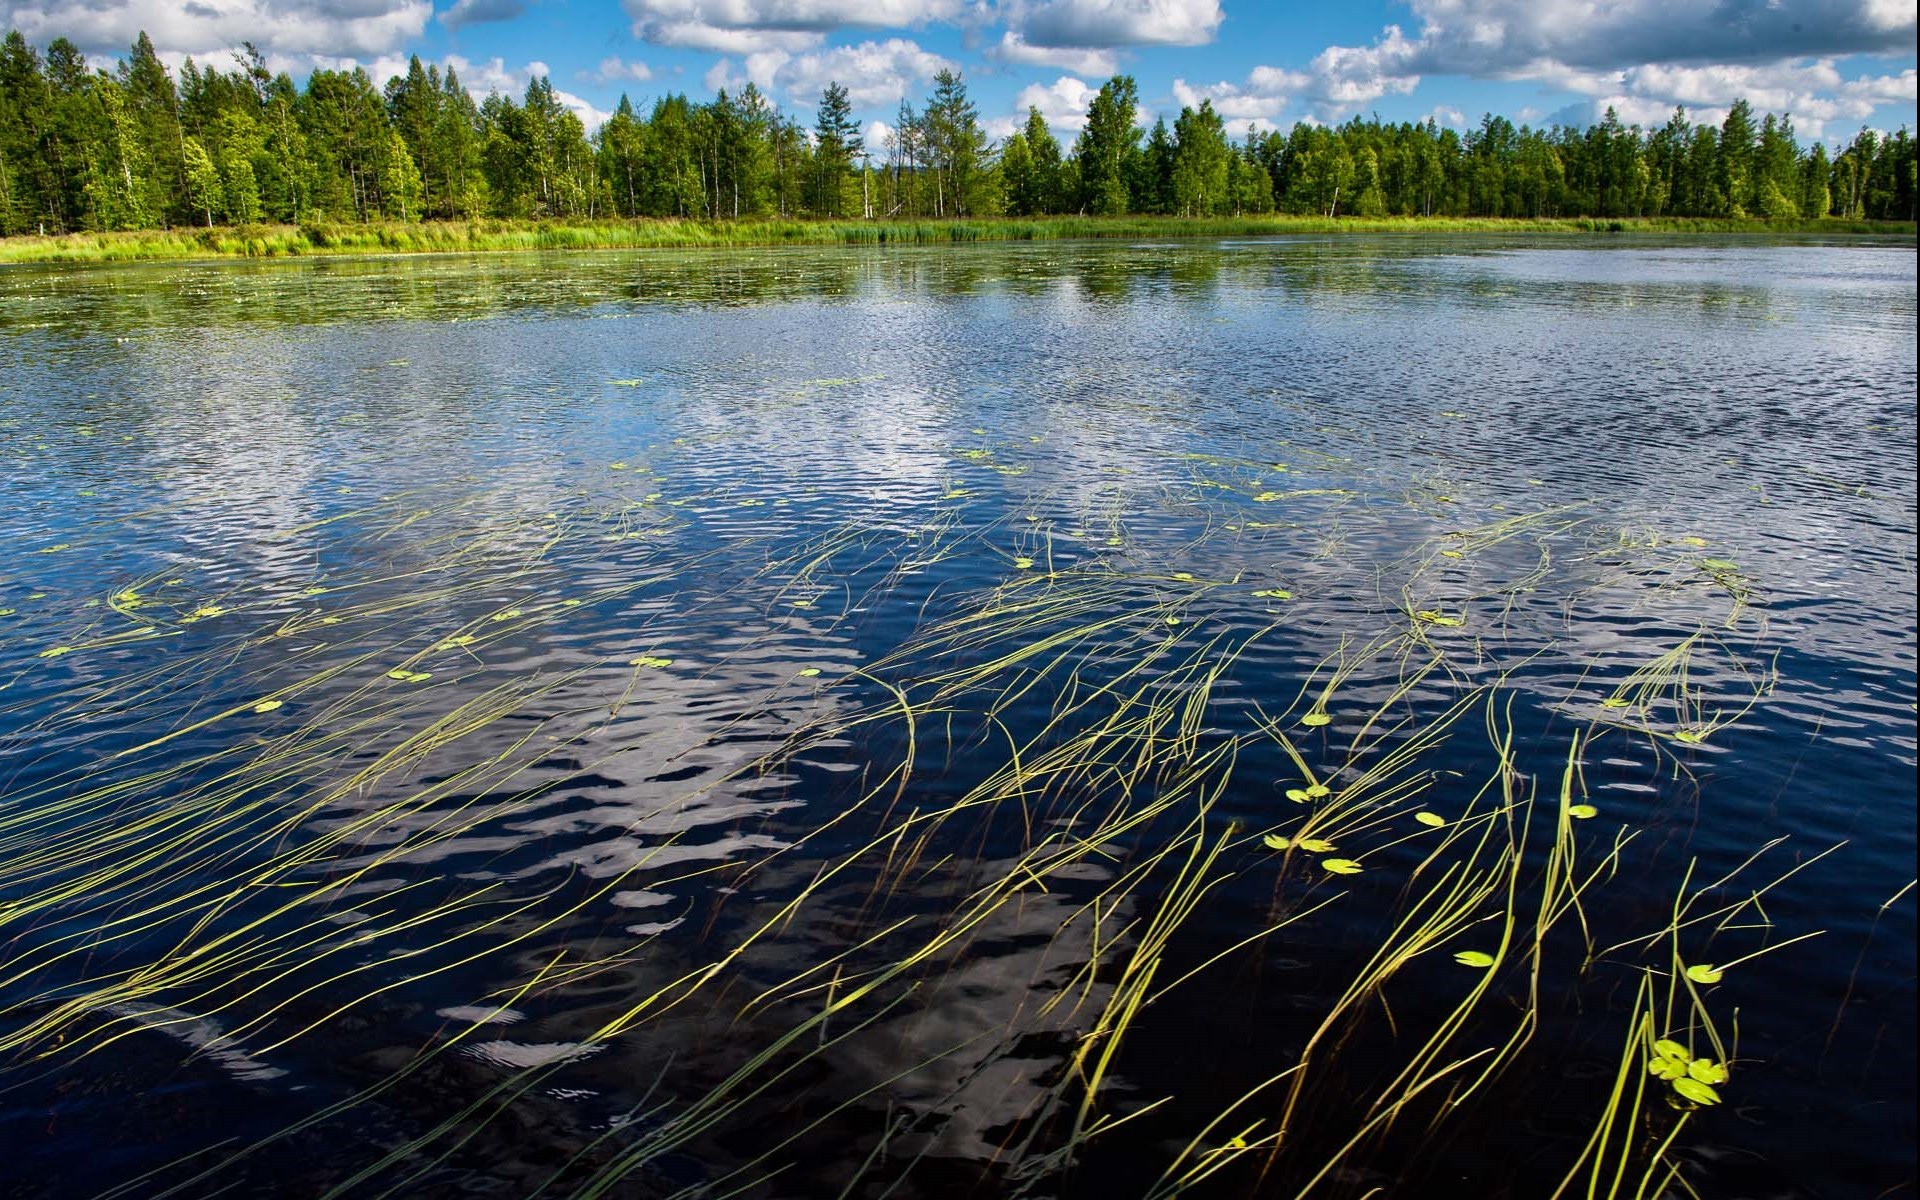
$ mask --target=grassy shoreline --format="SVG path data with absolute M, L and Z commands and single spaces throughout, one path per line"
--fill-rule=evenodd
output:
M 1112 238 L 1175 238 L 1346 233 L 1608 233 L 1915 236 L 1914 222 L 1676 218 L 1558 218 L 1533 220 L 1494 218 L 1334 218 L 1283 216 L 1193 219 L 1149 216 L 1097 218 L 1069 217 L 894 221 L 693 221 L 650 219 L 583 222 L 508 221 L 280 225 L 140 231 L 0 239 L 0 264 L 157 261 L 201 259 L 495 252 L 541 250 L 742 247 L 790 245 L 862 245 Z

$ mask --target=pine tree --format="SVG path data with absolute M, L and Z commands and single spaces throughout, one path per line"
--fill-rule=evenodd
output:
M 818 106 L 815 129 L 813 208 L 817 216 L 836 217 L 843 211 L 843 193 L 850 164 L 864 149 L 858 125 L 852 114 L 848 91 L 836 82 L 828 82 Z

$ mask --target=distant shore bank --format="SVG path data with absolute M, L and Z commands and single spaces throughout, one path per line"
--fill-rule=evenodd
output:
M 889 221 L 710 221 L 651 219 L 580 222 L 509 221 L 329 224 L 223 227 L 0 238 L 0 264 L 162 261 L 203 259 L 607 249 L 926 244 L 985 241 L 1230 237 L 1299 234 L 1451 233 L 1825 235 L 1915 237 L 1916 223 L 1833 219 L 1774 221 L 1755 219 L 1663 218 L 1332 218 L 1266 215 L 1240 218 L 1116 217 L 1064 217 Z

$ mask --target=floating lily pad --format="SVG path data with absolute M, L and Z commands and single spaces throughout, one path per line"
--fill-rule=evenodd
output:
M 1331 795 L 1331 787 L 1321 783 L 1312 783 L 1305 790 L 1308 798 L 1319 799 Z
M 802 669 L 797 673 L 799 677 L 805 678 L 809 678 L 818 676 L 822 673 L 820 668 L 814 667 L 808 667 Z
M 1326 726 L 1331 723 L 1330 715 L 1322 711 L 1312 711 L 1303 716 L 1299 723 L 1304 726 L 1316 728 Z
M 1711 964 L 1695 964 L 1687 968 L 1685 973 L 1688 979 L 1701 984 L 1717 984 L 1723 979 L 1723 971 Z
M 1570 816 L 1577 819 L 1589 819 L 1598 815 L 1598 810 L 1596 806 L 1589 804 L 1577 804 L 1569 807 L 1568 811 Z
M 1658 1039 L 1653 1046 L 1655 1056 L 1680 1060 L 1684 1064 L 1692 1059 L 1691 1053 L 1683 1046 L 1676 1042 L 1669 1039 Z
M 1307 791 L 1301 788 L 1290 788 L 1285 791 L 1286 798 L 1297 803 L 1307 803 L 1311 798 Z
M 1251 595 L 1256 598 L 1263 598 L 1285 600 L 1291 600 L 1294 596 L 1289 590 L 1278 588 L 1256 590 Z
M 1696 1059 L 1687 1064 L 1687 1072 L 1690 1078 L 1708 1085 L 1717 1085 L 1726 1082 L 1728 1078 L 1728 1072 L 1724 1064 L 1705 1059 Z
M 64 645 L 60 645 L 41 651 L 37 656 L 41 658 L 53 658 L 63 656 L 73 651 L 73 647 Z
M 1031 557 L 1020 556 L 1013 559 L 1013 566 L 1017 569 L 1031 569 L 1034 565 L 1034 561 Z
M 1720 1097 L 1714 1088 L 1688 1076 L 1673 1080 L 1673 1087 L 1676 1093 L 1688 1100 L 1701 1105 L 1712 1105 L 1720 1102 Z
M 1423 825 L 1436 828 L 1445 826 L 1447 822 L 1443 817 L 1430 811 L 1421 811 L 1414 815 L 1415 821 Z
M 1324 839 L 1312 838 L 1304 838 L 1298 840 L 1296 844 L 1302 849 L 1311 853 L 1325 853 L 1330 852 L 1335 848 L 1333 843 Z
M 1332 873 L 1342 875 L 1350 875 L 1360 873 L 1363 869 L 1360 863 L 1354 860 L 1342 858 L 1330 858 L 1321 860 L 1321 867 Z
M 671 665 L 673 659 L 648 655 L 642 655 L 630 660 L 631 665 L 646 668 L 661 668 Z
M 1660 1079 L 1671 1081 L 1686 1077 L 1688 1063 L 1680 1059 L 1658 1055 L 1648 1063 L 1648 1071 Z
M 1270 849 L 1280 851 L 1288 849 L 1292 844 L 1289 839 L 1278 835 L 1268 834 L 1262 840 L 1264 845 Z
M 275 699 L 262 701 L 252 706 L 252 713 L 267 713 L 278 709 L 283 706 L 283 701 Z
M 1455 961 L 1465 966 L 1477 968 L 1486 968 L 1492 966 L 1495 961 L 1493 956 L 1484 952 L 1475 950 L 1467 950 L 1456 953 L 1453 957 Z
M 1683 729 L 1674 732 L 1672 735 L 1675 740 L 1688 744 L 1699 744 L 1703 742 L 1706 736 L 1706 731 L 1695 729 Z

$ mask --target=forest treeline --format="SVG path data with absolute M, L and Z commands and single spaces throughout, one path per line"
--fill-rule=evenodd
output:
M 0 235 L 130 230 L 221 224 L 613 217 L 953 218 L 1071 214 L 1569 217 L 1915 218 L 1915 138 L 1864 130 L 1834 156 L 1820 142 L 1799 146 L 1789 116 L 1757 115 L 1743 99 L 1719 125 L 1691 123 L 1682 109 L 1656 129 L 1622 124 L 1612 112 L 1589 128 L 1519 126 L 1492 114 L 1471 131 L 1371 119 L 1230 138 L 1209 102 L 1141 130 L 1135 81 L 1116 75 L 1093 97 L 1080 135 L 1065 148 L 1034 109 L 1023 127 L 996 145 L 985 133 L 961 76 L 943 71 L 920 108 L 902 103 L 883 146 L 865 145 L 844 87 L 828 85 L 810 126 L 785 115 L 751 84 L 703 103 L 673 93 L 641 112 L 624 95 L 612 117 L 590 133 L 542 76 L 518 99 L 496 93 L 477 103 L 454 73 L 413 59 L 406 74 L 378 86 L 365 70 L 315 70 L 303 86 L 269 70 L 250 44 L 229 71 L 185 62 L 176 80 L 144 33 L 113 71 L 91 69 L 71 41 L 56 39 L 42 55 L 15 30 L 0 45 Z

